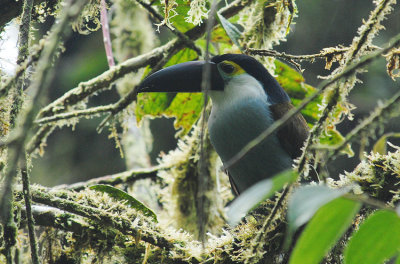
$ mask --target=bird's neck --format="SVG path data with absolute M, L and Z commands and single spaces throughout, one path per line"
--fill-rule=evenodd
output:
M 229 108 L 233 106 L 240 100 L 244 100 L 254 98 L 265 100 L 266 104 L 268 104 L 267 100 L 268 98 L 261 84 L 255 78 L 248 74 L 240 74 L 242 75 L 235 76 L 228 80 L 226 83 L 223 91 L 210 91 L 210 96 L 213 104 L 212 111 L 220 111 L 224 109 Z

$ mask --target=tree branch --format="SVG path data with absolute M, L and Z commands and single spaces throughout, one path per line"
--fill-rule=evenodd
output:
M 55 196 L 54 193 L 42 188 L 32 189 L 32 200 L 39 203 L 58 208 L 77 215 L 82 216 L 103 225 L 116 229 L 122 233 L 134 237 L 140 237 L 140 239 L 151 244 L 159 247 L 163 249 L 172 249 L 176 246 L 166 238 L 162 236 L 157 228 L 143 216 L 136 216 L 137 219 L 133 218 L 129 219 L 124 215 L 114 214 L 103 209 L 96 208 L 73 201 Z M 63 196 L 68 195 L 74 195 L 72 194 L 66 194 L 64 190 Z
M 65 184 L 53 187 L 53 189 L 63 189 L 70 190 L 79 191 L 92 185 L 101 184 L 114 185 L 132 183 L 138 180 L 146 179 L 150 178 L 153 179 L 157 178 L 157 174 L 159 170 L 167 169 L 171 166 L 157 166 L 152 168 L 146 169 L 135 169 L 115 174 L 109 175 L 104 176 L 88 180 L 88 181 L 74 183 L 69 185 L 65 185 Z
M 365 133 L 372 134 L 374 133 L 376 127 L 383 124 L 388 122 L 393 118 L 400 115 L 399 109 L 400 99 L 400 92 L 398 92 L 384 103 L 376 107 L 363 121 L 347 134 L 345 138 L 341 144 L 334 149 L 328 156 L 325 162 L 328 163 L 337 157 L 342 149 L 346 147 L 347 144 L 352 142 L 361 135 L 364 135 Z

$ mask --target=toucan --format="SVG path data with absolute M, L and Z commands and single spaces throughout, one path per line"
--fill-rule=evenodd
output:
M 212 102 L 211 112 L 208 121 L 209 137 L 212 144 L 224 164 L 227 162 L 246 145 L 293 108 L 290 98 L 277 81 L 260 62 L 250 56 L 242 54 L 226 54 L 214 56 L 208 61 L 210 69 L 208 93 Z M 268 178 L 291 167 L 294 159 L 300 156 L 302 147 L 309 134 L 309 128 L 304 118 L 300 113 L 293 117 L 280 129 L 250 151 L 241 159 L 227 169 L 233 192 L 238 195 L 261 180 Z M 190 61 L 165 68 L 152 74 L 143 80 L 138 89 L 138 93 L 149 92 L 202 92 L 202 76 L 206 61 Z

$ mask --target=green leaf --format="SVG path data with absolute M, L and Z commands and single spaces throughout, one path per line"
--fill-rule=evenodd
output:
M 181 134 L 187 134 L 199 117 L 203 106 L 203 95 L 200 93 L 143 93 L 138 94 L 136 107 L 135 111 L 138 124 L 145 116 L 158 117 L 164 116 L 176 118 L 174 125 L 176 129 L 182 129 Z M 182 50 L 175 55 L 167 62 L 166 67 L 184 62 L 193 60 L 197 58 L 197 54 L 193 51 L 187 48 Z
M 239 39 L 242 33 L 241 33 L 239 29 L 222 16 L 221 14 L 217 12 L 217 19 L 221 25 L 224 29 L 226 33 L 235 45 L 239 48 L 241 52 L 244 52 L 240 44 L 239 43 Z
M 295 106 L 299 105 L 303 99 L 309 96 L 315 92 L 316 88 L 313 87 L 305 83 L 304 77 L 297 71 L 286 64 L 278 60 L 274 60 L 275 68 L 276 81 L 281 85 L 291 98 L 292 102 Z M 301 112 L 311 127 L 318 119 L 320 111 L 318 104 L 321 104 L 322 100 L 322 96 L 319 96 L 313 101 L 304 108 Z
M 339 145 L 346 139 L 334 128 L 332 128 L 325 133 L 320 137 L 319 141 L 319 145 L 323 147 L 331 148 Z M 354 156 L 354 152 L 351 148 L 350 144 L 346 144 L 346 148 L 345 146 L 341 151 L 343 153 L 347 154 L 349 158 Z
M 227 34 L 223 27 L 221 25 L 216 25 L 211 33 L 211 41 L 214 43 L 218 43 L 218 45 L 222 44 L 222 43 L 230 45 L 230 48 L 233 44 L 233 43 L 229 36 Z M 210 48 L 214 47 L 212 46 L 214 45 L 210 45 Z M 205 50 L 205 46 L 204 45 L 204 48 Z M 205 42 L 203 43 L 205 44 Z M 210 51 L 211 53 L 211 50 Z
M 173 56 L 170 59 L 164 66 L 165 68 L 171 66 L 181 63 L 189 61 L 197 60 L 198 58 L 198 56 L 196 52 L 191 49 L 187 48 L 185 48 L 181 50 Z
M 387 154 L 387 139 L 391 137 L 399 138 L 400 137 L 400 133 L 386 133 L 380 137 L 374 145 L 373 148 L 373 152 L 385 155 Z
M 295 231 L 301 226 L 310 220 L 318 209 L 326 204 L 331 201 L 339 197 L 348 192 L 348 189 L 332 189 L 326 186 L 320 185 L 307 185 L 299 188 L 295 191 L 289 201 L 288 208 L 288 238 L 290 238 Z
M 195 25 L 186 21 L 187 14 L 190 9 L 190 1 L 180 0 L 176 0 L 175 2 L 176 4 L 168 14 L 168 18 L 170 23 L 178 30 L 182 32 L 184 32 L 194 27 Z M 155 2 L 154 6 L 158 6 L 161 11 L 162 9 L 162 14 L 165 20 L 165 3 L 173 3 L 170 1 L 161 0 Z
M 395 264 L 400 264 L 400 254 L 398 254 L 398 256 L 396 260 Z
M 109 185 L 104 185 L 98 184 L 100 185 L 94 185 L 89 187 L 89 189 L 105 193 L 117 200 L 122 201 L 126 201 L 128 205 L 147 216 L 151 218 L 156 222 L 157 222 L 157 217 L 155 213 L 138 200 L 133 197 L 127 193 L 121 190 L 116 188 Z
M 290 259 L 290 264 L 301 264 L 305 263 L 310 264 L 316 264 L 320 263 L 324 256 L 328 253 L 331 248 L 347 229 L 350 225 L 354 217 L 361 207 L 361 203 L 343 198 L 337 198 L 320 208 L 305 228 L 296 244 Z
M 279 60 L 274 60 L 275 68 L 275 75 L 277 75 L 276 79 L 289 95 L 292 98 L 303 99 L 312 94 L 315 90 L 315 88 L 309 85 L 306 85 L 304 77 L 297 71 L 288 65 L 283 62 Z
M 379 264 L 390 258 L 395 256 L 400 250 L 400 218 L 395 212 L 384 210 L 380 210 L 369 216 L 354 234 L 349 241 L 344 253 L 344 259 L 346 264 L 357 264 L 361 263 L 366 264 Z
M 260 181 L 249 188 L 233 201 L 228 210 L 227 215 L 228 219 L 228 223 L 232 226 L 237 225 L 244 216 L 250 211 L 255 208 L 263 201 L 275 194 L 275 192 L 281 190 L 285 184 L 294 182 L 297 178 L 298 174 L 292 170 L 286 170 L 271 178 Z
M 305 80 L 301 74 L 286 64 L 278 60 L 275 60 L 275 72 L 276 78 L 279 83 L 289 95 L 294 106 L 298 106 L 304 98 L 308 97 L 313 94 L 317 89 L 305 83 Z M 306 106 L 301 112 L 310 127 L 318 120 L 321 112 L 320 107 L 323 96 L 320 95 Z M 332 126 L 320 139 L 320 145 L 325 148 L 332 148 L 344 141 L 344 137 Z M 349 143 L 340 151 L 346 154 L 350 157 L 354 156 L 354 153 Z M 342 107 L 338 107 L 333 116 L 337 116 L 341 114 L 341 112 L 345 111 Z
M 190 131 L 194 124 L 198 119 L 201 113 L 203 106 L 204 102 L 204 98 L 203 94 L 199 93 L 178 93 L 172 102 L 170 106 L 164 113 L 165 116 L 170 117 L 176 117 L 174 124 L 175 129 L 183 129 L 180 131 L 183 135 L 188 133 Z

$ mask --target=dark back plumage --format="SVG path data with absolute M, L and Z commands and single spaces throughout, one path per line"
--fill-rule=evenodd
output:
M 263 86 L 266 93 L 271 104 L 275 104 L 279 103 L 290 102 L 290 98 L 276 80 L 267 70 L 263 65 L 254 58 L 250 56 L 242 54 L 224 54 L 215 56 L 210 60 L 216 64 L 225 60 L 234 62 L 240 66 L 249 74 L 259 81 Z

